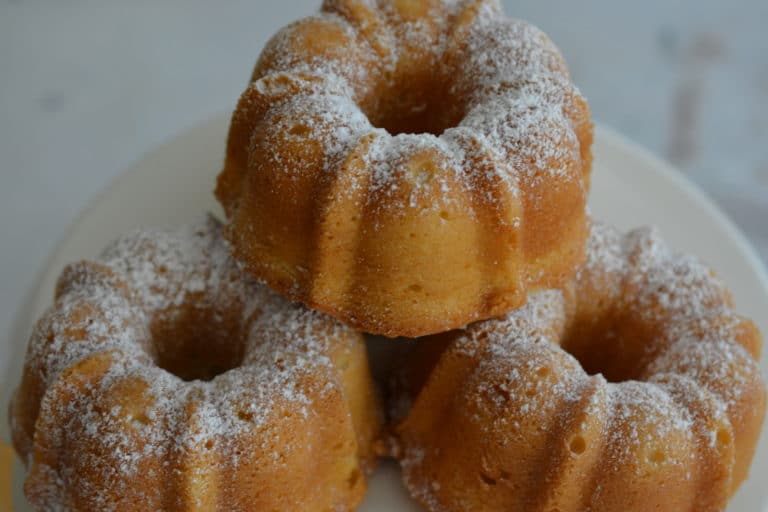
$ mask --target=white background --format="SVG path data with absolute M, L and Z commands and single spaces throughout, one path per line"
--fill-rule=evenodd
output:
M 50 250 L 76 215 L 111 179 L 150 149 L 215 114 L 231 110 L 266 39 L 281 26 L 316 9 L 320 0 L 246 1 L 0 0 L 0 336 L 4 334 Z M 764 256 L 768 259 L 768 39 L 764 28 L 768 21 L 768 1 L 663 0 L 627 1 L 518 0 L 506 2 L 509 14 L 532 21 L 549 33 L 567 57 L 575 80 L 589 100 L 596 120 L 614 128 L 677 165 L 702 186 L 735 218 Z

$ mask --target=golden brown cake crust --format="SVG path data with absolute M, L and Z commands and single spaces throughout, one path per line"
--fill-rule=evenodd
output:
M 431 334 L 501 314 L 523 304 L 529 289 L 559 286 L 572 276 L 583 261 L 586 235 L 585 208 L 591 164 L 592 127 L 587 104 L 571 82 L 563 57 L 544 33 L 529 24 L 504 16 L 497 2 L 484 0 L 443 1 L 403 0 L 379 4 L 364 0 L 326 0 L 320 14 L 287 26 L 267 44 L 232 117 L 225 164 L 215 191 L 228 216 L 227 236 L 246 269 L 286 296 L 338 317 L 361 330 L 391 336 Z
M 671 253 L 654 230 L 640 229 L 624 235 L 603 224 L 593 226 L 588 244 L 588 261 L 573 283 L 563 290 L 533 293 L 527 305 L 501 318 L 477 323 L 464 330 L 419 340 L 398 383 L 395 415 L 396 448 L 410 492 L 432 512 L 463 511 L 556 510 L 560 512 L 722 511 L 733 492 L 746 477 L 765 414 L 766 388 L 758 366 L 762 338 L 752 321 L 733 313 L 731 297 L 721 281 L 696 259 Z
M 30 468 L 24 490 L 30 502 L 40 510 L 124 511 L 191 510 L 352 510 L 362 499 L 366 485 L 365 475 L 375 464 L 374 443 L 379 435 L 381 419 L 361 335 L 328 317 L 291 304 L 241 272 L 231 258 L 218 222 L 212 219 L 206 223 L 174 230 L 146 230 L 121 238 L 106 249 L 97 261 L 69 265 L 59 279 L 54 306 L 39 320 L 29 344 L 22 382 L 10 410 L 15 449 Z

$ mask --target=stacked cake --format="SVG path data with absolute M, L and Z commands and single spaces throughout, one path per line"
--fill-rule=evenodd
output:
M 571 81 L 563 56 L 545 34 L 529 24 L 505 16 L 494 0 L 326 0 L 319 14 L 285 27 L 268 43 L 233 114 L 224 163 L 215 192 L 227 216 L 175 229 L 148 229 L 122 236 L 93 261 L 70 264 L 61 275 L 52 307 L 38 322 L 29 344 L 22 381 L 10 409 L 15 448 L 29 468 L 24 492 L 39 510 L 352 510 L 361 502 L 378 456 L 399 459 L 407 489 L 429 511 L 720 511 L 747 475 L 765 414 L 766 390 L 758 365 L 762 337 L 752 321 L 737 314 L 726 286 L 696 258 L 671 252 L 653 228 L 622 233 L 587 214 L 593 132 L 588 105 Z M 392 354 L 388 376 L 374 383 L 363 333 L 373 334 Z

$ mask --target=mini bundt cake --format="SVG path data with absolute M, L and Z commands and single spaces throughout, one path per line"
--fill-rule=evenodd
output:
M 746 477 L 765 413 L 765 386 L 757 365 L 762 340 L 753 322 L 734 313 L 730 294 L 712 272 L 693 258 L 672 254 L 654 230 L 640 229 L 624 235 L 599 223 L 591 229 L 586 266 L 564 291 L 540 291 L 531 295 L 528 305 L 501 318 L 477 323 L 464 330 L 419 340 L 399 387 L 395 445 L 409 490 L 431 511 L 482 511 L 635 512 L 644 511 L 695 512 L 722 511 L 733 492 Z
M 390 336 L 414 336 L 435 333 L 508 312 L 524 303 L 528 289 L 559 286 L 571 278 L 583 260 L 587 228 L 585 209 L 591 165 L 592 127 L 587 103 L 571 81 L 563 57 L 545 34 L 531 25 L 505 16 L 496 0 L 453 0 L 326 0 L 320 14 L 287 26 L 267 44 L 232 117 L 225 163 L 215 191 L 228 216 L 226 235 L 246 269 L 279 291 L 365 331 Z
M 381 420 L 361 335 L 332 319 L 290 303 L 244 275 L 230 257 L 217 221 L 180 229 L 142 231 L 111 244 L 97 261 L 69 265 L 58 280 L 55 303 L 35 327 L 27 353 L 23 379 L 10 410 L 15 449 L 30 468 L 24 488 L 29 501 L 40 510 L 122 511 L 351 510 L 361 501 L 366 485 L 365 474 L 373 468 Z

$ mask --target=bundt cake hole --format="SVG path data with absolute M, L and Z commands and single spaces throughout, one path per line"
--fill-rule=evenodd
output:
M 157 366 L 185 381 L 208 381 L 242 364 L 244 344 L 240 342 L 242 336 L 237 322 L 212 310 L 202 310 L 182 305 L 177 309 L 156 314 L 150 325 L 151 341 L 150 348 Z
M 238 366 L 238 362 L 234 361 L 230 362 L 218 360 L 215 356 L 196 353 L 177 355 L 166 352 L 160 352 L 156 360 L 157 365 L 161 368 L 181 379 L 188 382 L 199 380 L 200 381 L 211 381 L 216 377 Z
M 431 134 L 439 137 L 447 128 L 456 127 L 465 114 L 462 110 L 465 102 L 450 93 L 450 77 L 435 73 L 435 67 L 430 64 L 410 70 L 403 68 L 392 76 L 397 77 L 383 89 L 376 89 L 375 98 L 364 100 L 360 106 L 361 109 L 375 127 L 384 129 L 392 135 L 407 134 Z
M 375 127 L 384 129 L 392 135 L 409 134 L 431 134 L 439 137 L 447 129 L 453 127 L 455 123 L 446 123 L 436 106 L 430 104 L 412 105 L 405 105 L 380 113 L 373 114 L 366 112 L 371 122 Z
M 606 315 L 605 318 L 576 319 L 565 334 L 562 340 L 561 347 L 576 358 L 586 373 L 590 375 L 602 375 L 608 382 L 616 383 L 641 379 L 647 360 L 647 354 L 639 350 L 652 345 L 651 333 L 643 332 L 642 325 L 633 319 L 623 318 Z M 620 323 L 634 326 L 629 334 L 617 331 L 615 326 Z M 626 336 L 633 336 L 628 340 Z

